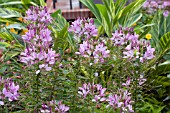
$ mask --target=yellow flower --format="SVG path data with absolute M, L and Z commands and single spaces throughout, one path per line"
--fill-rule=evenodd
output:
M 17 34 L 18 32 L 14 30 L 16 29 L 12 28 L 11 27 L 10 32 Z
M 152 35 L 150 34 L 146 34 L 145 38 L 148 40 L 150 40 L 152 37 Z
M 131 26 L 136 26 L 138 24 L 135 23 Z
M 6 26 L 9 26 L 9 23 L 7 21 Z
M 23 35 L 27 32 L 29 31 L 27 29 L 23 29 L 22 33 Z
M 20 17 L 17 19 L 22 22 L 24 20 L 22 19 L 24 18 Z
M 27 22 L 21 17 L 19 17 L 18 20 L 22 22 Z

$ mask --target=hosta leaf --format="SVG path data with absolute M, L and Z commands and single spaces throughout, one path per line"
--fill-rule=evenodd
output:
M 6 8 L 0 8 L 0 18 L 7 18 L 18 17 L 22 17 L 22 16 L 19 12 Z

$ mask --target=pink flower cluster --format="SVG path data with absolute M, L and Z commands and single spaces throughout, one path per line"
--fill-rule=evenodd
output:
M 39 65 L 39 69 L 44 69 L 47 71 L 53 70 L 52 69 L 52 65 L 54 65 L 56 60 L 57 55 L 55 51 L 53 51 L 51 47 L 52 41 L 51 32 L 48 28 L 47 26 L 50 22 L 51 24 L 52 19 L 50 15 L 47 11 L 47 8 L 45 7 L 31 7 L 31 9 L 30 9 L 26 12 L 27 16 L 25 17 L 28 22 L 29 22 L 28 29 L 29 31 L 25 34 L 27 35 L 22 36 L 23 40 L 27 43 L 26 48 L 21 54 L 21 62 L 25 63 L 27 65 L 32 65 L 37 64 Z M 37 71 L 37 72 L 38 73 L 40 70 Z
M 80 19 L 80 18 L 76 20 L 77 21 L 72 22 L 72 24 L 70 28 L 69 29 L 70 32 L 74 32 L 78 37 L 82 37 L 84 39 L 78 39 L 81 41 L 78 41 L 83 43 L 79 44 L 79 51 L 75 53 L 79 55 L 80 55 L 85 58 L 89 58 L 95 63 L 103 63 L 105 58 L 108 58 L 109 56 L 110 51 L 108 49 L 107 51 L 107 46 L 105 46 L 104 41 L 100 42 L 100 41 L 94 39 L 94 37 L 98 35 L 98 31 L 95 25 L 94 24 L 94 20 L 92 19 Z
M 167 6 L 170 6 L 170 2 L 169 1 L 165 1 L 157 0 L 159 1 L 153 0 L 146 0 L 146 1 L 143 6 L 144 10 L 145 8 L 150 15 L 150 13 L 154 13 L 154 12 L 158 10 L 156 9 L 164 9 L 162 10 L 166 9 Z M 165 10 L 163 14 L 166 18 L 169 14 L 169 11 L 167 10 Z
M 109 105 L 108 103 L 107 107 L 112 107 L 114 109 L 120 109 L 120 113 L 130 112 L 134 112 L 133 108 L 132 110 L 132 105 L 130 105 L 134 102 L 131 100 L 131 93 L 128 92 L 128 90 L 121 89 L 117 92 L 120 92 L 117 94 L 109 95 L 108 99 L 105 101 L 108 101 Z
M 13 79 L 3 79 L 1 76 L 0 79 L 0 85 L 3 86 L 4 86 L 2 90 L 2 92 L 0 92 L 0 105 L 4 105 L 3 99 L 4 100 L 6 98 L 9 100 L 7 101 L 11 101 L 18 100 L 19 95 L 20 96 L 18 92 L 19 88 L 19 85 L 15 85 L 15 83 L 11 80 Z
M 95 25 L 94 24 L 94 20 L 92 19 L 81 19 L 79 18 L 73 22 L 72 23 L 71 28 L 70 26 L 69 31 L 74 33 L 75 34 L 79 37 L 84 36 L 88 38 L 94 37 L 98 35 L 98 31 Z
M 120 109 L 120 113 L 133 112 L 134 112 L 133 107 L 132 109 L 132 104 L 135 102 L 130 99 L 132 99 L 132 95 L 129 91 L 131 87 L 130 85 L 131 81 L 130 77 L 128 77 L 126 83 L 122 83 L 122 88 L 117 89 L 117 91 L 110 94 L 106 101 L 108 102 L 108 105 L 105 107 L 109 108 L 107 107 L 112 107 L 114 110 L 119 109 Z M 140 82 L 139 79 L 138 81 Z M 115 84 L 114 82 L 113 84 Z
M 134 112 L 132 108 L 131 102 L 132 103 L 134 102 L 131 99 L 131 93 L 127 92 L 129 91 L 127 90 L 122 89 L 118 91 L 120 93 L 116 94 L 113 94 L 112 96 L 112 94 L 107 97 L 106 98 L 105 90 L 106 92 L 106 88 L 103 88 L 102 85 L 98 84 L 92 84 L 88 83 L 87 85 L 86 83 L 81 86 L 83 87 L 79 87 L 79 91 L 78 92 L 84 99 L 89 95 L 90 95 L 95 98 L 92 99 L 92 101 L 98 103 L 104 102 L 108 102 L 107 109 L 110 105 L 111 108 L 112 106 L 114 110 L 119 109 L 121 109 L 121 113 L 126 112 L 124 111 L 129 112 Z
M 42 108 L 40 110 L 41 113 L 57 113 L 55 112 L 60 113 L 64 113 L 68 112 L 70 108 L 67 106 L 63 104 L 62 105 L 62 101 L 60 101 L 57 103 L 57 107 L 56 104 L 56 102 L 53 100 L 51 101 L 47 104 L 43 103 L 42 106 Z
M 91 44 L 90 41 L 83 41 L 83 42 L 81 45 L 80 43 L 79 52 L 76 52 L 76 54 L 81 55 L 81 56 L 86 58 L 90 58 L 95 61 L 93 62 L 96 63 L 100 63 L 98 62 L 103 63 L 104 63 L 104 59 L 109 57 L 110 56 L 109 52 L 110 54 L 110 50 L 107 50 L 107 46 L 105 46 L 103 42 L 101 42 L 95 46 L 93 45 L 95 44 Z
M 151 47 L 150 42 L 145 40 L 139 40 L 138 38 L 139 36 L 132 31 L 134 30 L 130 28 L 126 28 L 122 29 L 122 28 L 111 35 L 113 35 L 113 37 L 111 39 L 114 45 L 119 47 L 122 48 L 123 48 L 123 56 L 124 54 L 123 58 L 127 58 L 131 60 L 134 60 L 139 59 L 142 63 L 147 60 L 153 59 L 155 57 L 154 54 L 155 49 Z
M 29 8 L 26 12 L 27 16 L 24 18 L 28 21 L 35 22 L 39 21 L 37 22 L 41 22 L 41 24 L 44 23 L 42 24 L 47 24 L 52 22 L 52 18 L 48 12 L 47 7 L 37 7 L 31 6 L 30 9 Z
M 92 101 L 98 103 L 102 103 L 103 101 L 103 104 L 107 104 L 106 108 L 110 107 L 114 109 L 112 110 L 120 110 L 120 113 L 133 112 L 134 112 L 132 105 L 135 102 L 132 99 L 132 94 L 128 91 L 131 91 L 133 87 L 133 80 L 129 79 L 131 78 L 129 76 L 126 81 L 126 83 L 122 83 L 122 88 L 119 88 L 114 91 L 111 91 L 107 93 L 110 95 L 106 95 L 106 88 L 103 88 L 102 85 L 98 84 L 93 84 L 87 83 L 89 84 L 84 83 L 81 88 L 80 86 L 79 89 L 78 94 L 80 94 L 83 98 L 84 99 L 89 98 L 87 97 L 93 98 Z M 141 86 L 146 80 L 141 74 L 138 80 L 137 78 L 137 87 L 140 88 Z M 113 84 L 113 85 L 117 86 L 114 81 Z M 132 85 L 131 83 L 132 80 Z
M 106 90 L 106 88 L 103 88 L 102 85 L 98 84 L 92 84 L 88 83 L 87 85 L 86 83 L 81 86 L 83 87 L 79 87 L 79 89 L 78 93 L 83 96 L 84 100 L 87 96 L 87 95 L 91 95 L 95 97 L 91 100 L 94 102 L 101 102 L 106 100 L 105 96 L 104 98 L 105 94 L 104 94 Z

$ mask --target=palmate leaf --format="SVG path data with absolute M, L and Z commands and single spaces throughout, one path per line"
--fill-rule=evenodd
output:
M 22 17 L 22 16 L 19 12 L 6 8 L 0 8 L 0 18 L 7 18 L 18 17 Z

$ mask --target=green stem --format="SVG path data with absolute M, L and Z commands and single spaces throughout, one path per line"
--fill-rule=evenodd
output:
M 36 112 L 38 113 L 38 109 L 39 97 L 39 74 L 37 74 L 36 79 L 36 101 L 37 107 Z

